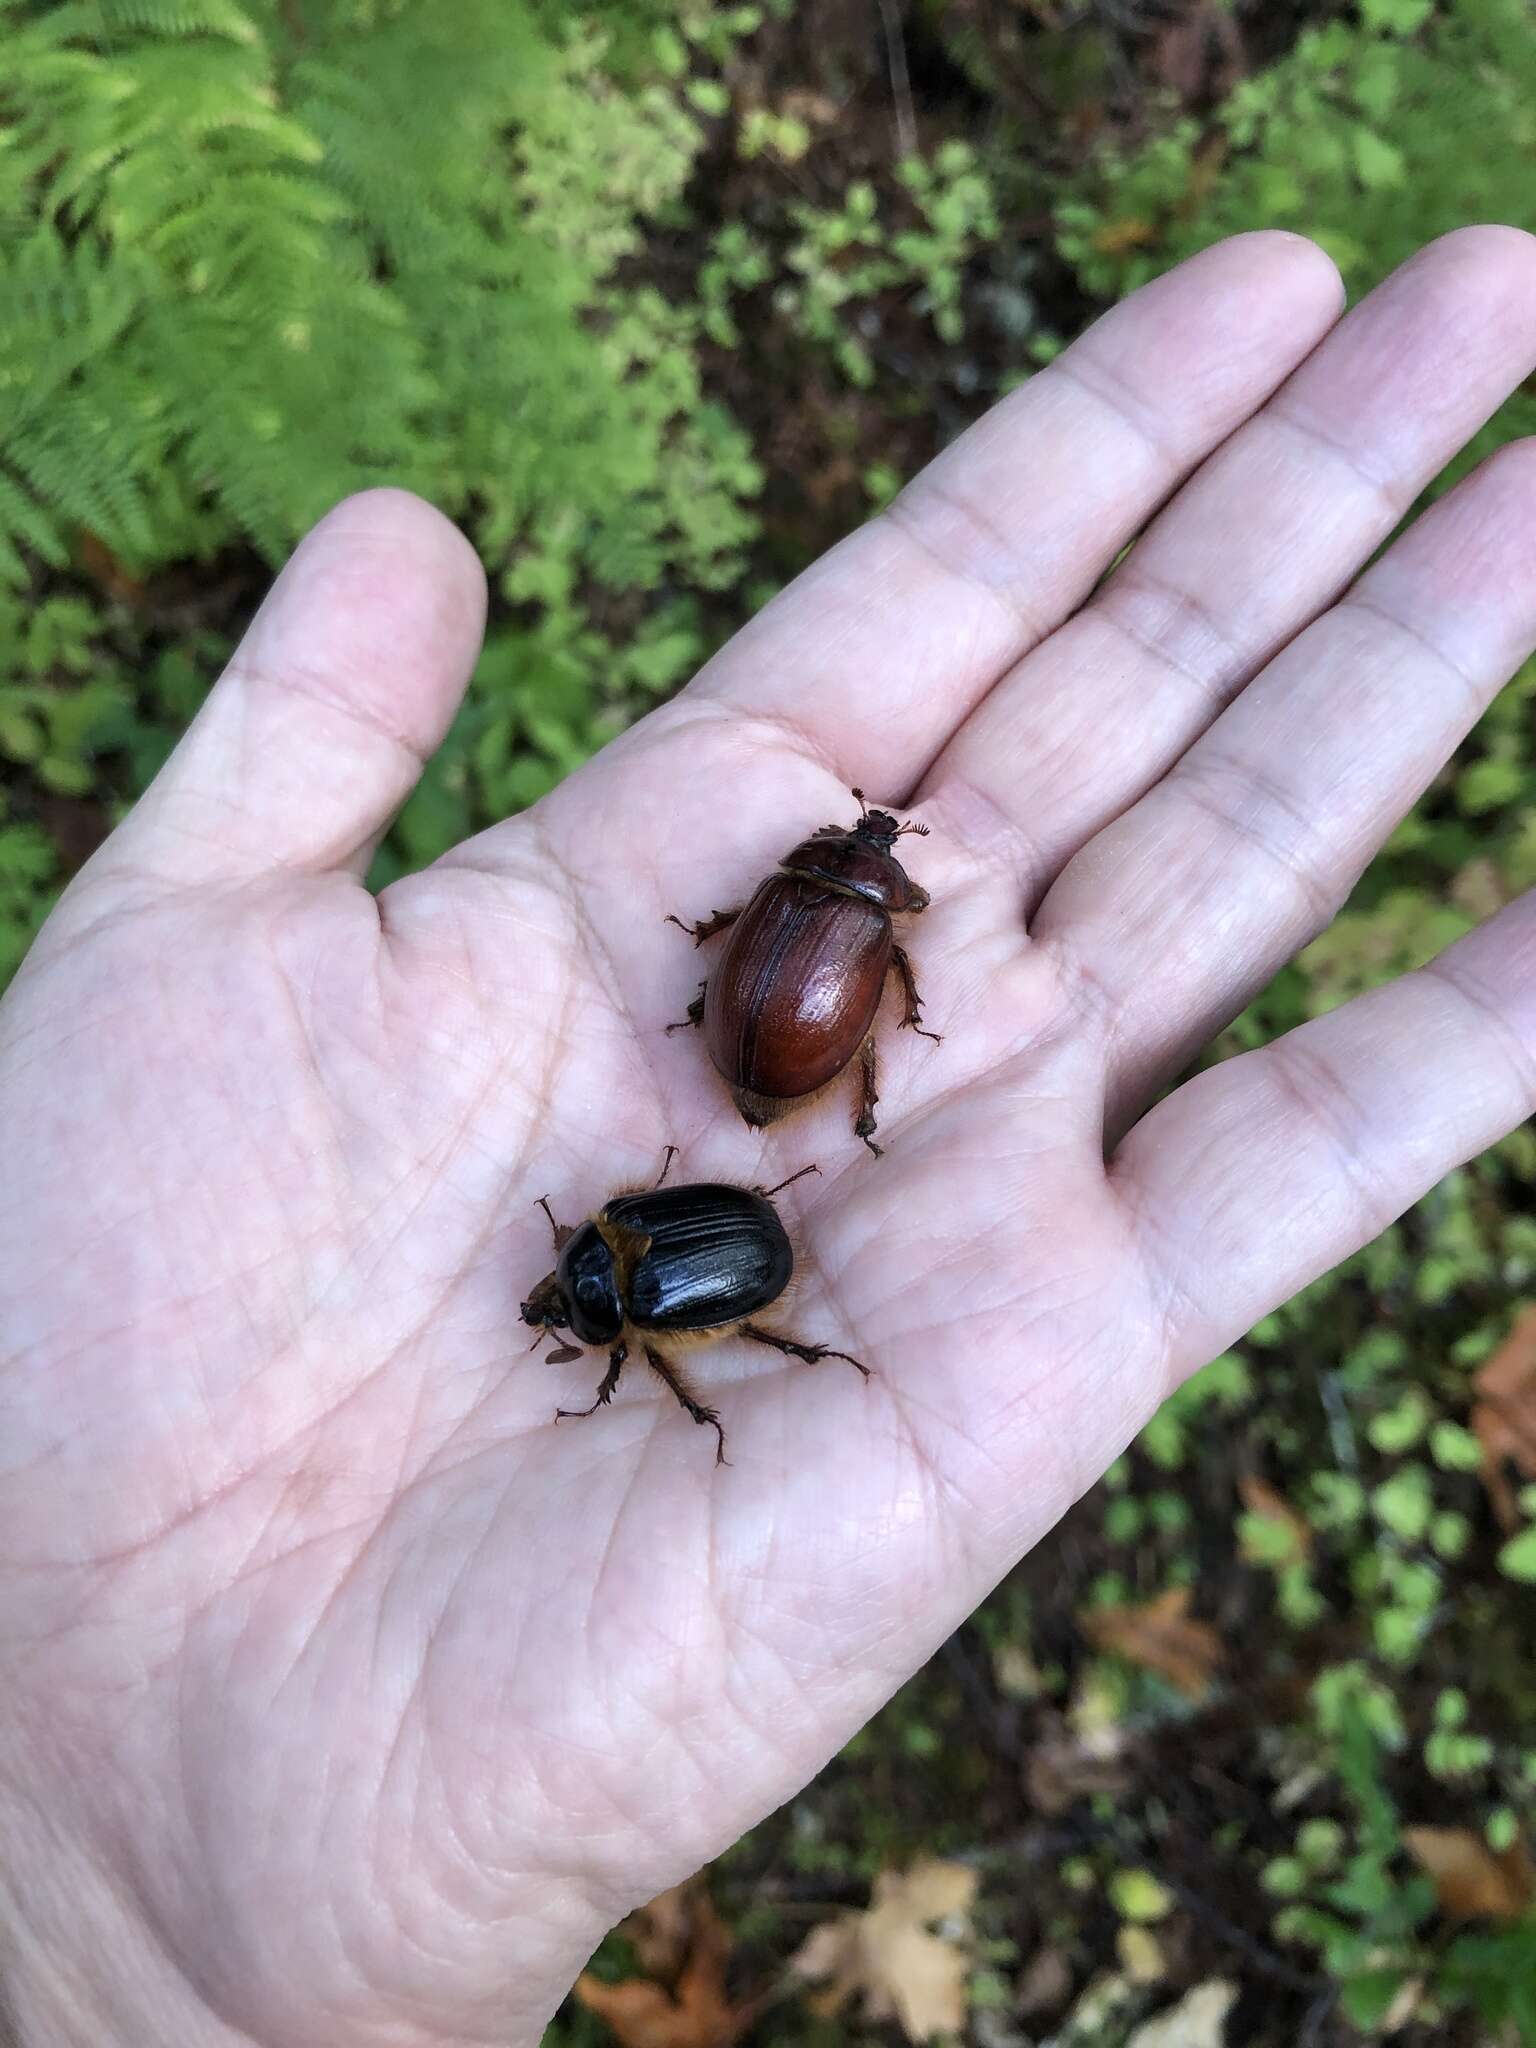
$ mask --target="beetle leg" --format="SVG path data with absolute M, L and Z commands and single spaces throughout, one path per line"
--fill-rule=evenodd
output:
M 535 1206 L 542 1207 L 550 1224 L 556 1253 L 560 1252 L 573 1234 L 573 1227 L 559 1224 L 554 1217 L 546 1197 L 539 1197 Z
M 854 1132 L 877 1158 L 883 1156 L 883 1149 L 873 1142 L 873 1133 L 877 1127 L 874 1110 L 879 1098 L 876 1083 L 876 1055 L 874 1038 L 871 1034 L 860 1051 L 861 1092 L 859 1112 L 854 1123 Z
M 670 1144 L 666 1146 L 662 1167 L 657 1179 L 652 1185 L 652 1190 L 660 1188 L 667 1178 L 673 1161 L 678 1154 L 679 1148 Z
M 728 910 L 712 912 L 711 916 L 690 926 L 670 913 L 664 921 L 672 923 L 693 938 L 696 947 L 702 944 L 709 938 L 733 924 L 741 916 L 743 905 Z
M 651 1345 L 644 1346 L 647 1361 L 696 1424 L 714 1427 L 717 1437 L 716 1465 L 725 1464 L 723 1431 L 716 1411 L 700 1403 L 693 1394 L 680 1370 Z
M 871 1375 L 870 1370 L 851 1355 L 823 1345 L 807 1345 L 778 1334 L 752 1322 L 746 1322 L 740 1326 L 740 1334 L 752 1341 L 766 1345 L 809 1364 L 817 1363 L 827 1358 L 838 1358 L 852 1365 L 867 1380 Z
M 684 1019 L 669 1023 L 665 1028 L 667 1035 L 684 1028 L 701 1028 L 703 1020 L 707 982 L 700 982 L 699 992 L 688 1008 Z
M 900 977 L 905 1005 L 901 1028 L 912 1028 L 916 1033 L 938 1043 L 942 1042 L 941 1035 L 925 1029 L 921 1023 L 922 1008 L 915 977 L 909 956 L 900 945 L 892 945 L 892 970 Z
M 600 1385 L 593 1403 L 586 1410 L 572 1411 L 556 1408 L 556 1419 L 577 1419 L 589 1416 L 599 1408 L 608 1404 L 618 1383 L 623 1366 L 627 1358 L 627 1346 L 620 1341 L 610 1352 L 608 1369 Z

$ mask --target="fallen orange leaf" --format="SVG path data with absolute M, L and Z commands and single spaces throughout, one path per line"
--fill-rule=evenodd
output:
M 609 1984 L 584 1971 L 573 1987 L 578 2001 L 609 2024 L 623 2048 L 730 2048 L 761 2007 L 761 1999 L 735 2004 L 726 1993 L 726 1969 L 731 1941 L 706 1892 L 695 1886 L 685 1886 L 661 1895 L 624 1923 L 642 1961 L 672 1974 L 667 1964 L 676 1956 L 675 1981 L 669 1985 L 644 1977 Z
M 1404 1828 L 1403 1839 L 1409 1852 L 1432 1879 L 1441 1912 L 1452 1919 L 1490 1918 L 1513 1921 L 1524 1916 L 1536 1895 L 1536 1872 L 1523 1839 L 1501 1853 L 1492 1850 L 1481 1835 L 1469 1829 L 1422 1826 Z
M 1469 1422 L 1483 1449 L 1483 1481 L 1496 1515 L 1505 1530 L 1515 1530 L 1522 1522 L 1514 1490 L 1504 1469 L 1507 1461 L 1527 1480 L 1536 1480 L 1536 1303 L 1519 1312 L 1506 1338 L 1473 1378 L 1476 1395 Z
M 1107 1606 L 1085 1611 L 1078 1616 L 1079 1626 L 1094 1645 L 1159 1675 L 1192 1700 L 1201 1700 L 1209 1691 L 1214 1673 L 1222 1660 L 1222 1645 L 1214 1628 L 1188 1615 L 1191 1595 L 1187 1587 L 1171 1587 L 1152 1601 L 1142 1605 Z
M 1157 240 L 1158 228 L 1152 221 L 1130 218 L 1104 224 L 1095 230 L 1092 239 L 1094 247 L 1103 254 L 1112 256 L 1123 254 Z
M 862 1996 L 864 2016 L 871 2021 L 898 2019 L 910 2042 L 923 2043 L 936 2033 L 958 2033 L 964 2025 L 969 1962 L 964 1943 L 969 1933 L 968 1915 L 978 1882 L 973 1871 L 956 1863 L 927 1858 L 904 1873 L 885 1871 L 875 1881 L 869 1910 L 847 1912 L 815 1929 L 792 1960 L 791 1969 L 808 1980 L 829 1980 L 823 1989 L 808 1995 L 807 2003 L 819 2016 L 832 2017 L 855 1996 Z M 932 1923 L 950 1923 L 936 1932 Z

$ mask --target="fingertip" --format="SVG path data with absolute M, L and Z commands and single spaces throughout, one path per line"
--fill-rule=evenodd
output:
M 1303 236 L 1276 230 L 1255 230 L 1216 242 L 1158 277 L 1105 314 L 1073 348 L 1077 356 L 1133 347 L 1143 381 L 1161 391 L 1173 379 L 1208 412 L 1213 430 L 1229 431 L 1310 354 L 1337 320 L 1344 305 L 1344 288 L 1336 266 L 1320 247 Z
M 1425 245 L 1385 282 L 1384 290 L 1408 285 L 1419 292 L 1432 287 L 1449 320 L 1466 323 L 1474 329 L 1495 325 L 1501 320 L 1536 330 L 1536 236 L 1514 226 L 1488 223 L 1454 228 Z M 1536 350 L 1536 332 L 1532 332 L 1532 347 Z
M 1235 234 L 1198 251 L 1168 274 L 1170 278 L 1197 278 L 1203 292 L 1223 289 L 1248 299 L 1256 292 L 1268 294 L 1273 305 L 1331 323 L 1343 309 L 1346 293 L 1339 267 L 1319 243 L 1302 233 L 1267 227 Z
M 1445 232 L 1424 245 L 1413 261 L 1449 261 L 1499 267 L 1515 264 L 1536 276 L 1536 235 L 1514 224 L 1485 222 L 1467 224 Z
M 458 528 L 429 502 L 403 489 L 382 486 L 343 499 L 306 534 L 259 611 L 235 660 L 241 669 L 288 677 L 324 676 L 325 689 L 372 723 L 392 732 L 419 758 L 435 749 L 451 721 L 480 648 L 486 612 L 486 581 L 478 556 Z
M 343 500 L 306 535 L 275 581 L 229 665 L 155 783 L 116 837 L 124 862 L 182 886 L 286 868 L 363 872 L 379 835 L 407 797 L 458 708 L 478 656 L 486 608 L 485 578 L 473 551 L 451 522 L 425 501 L 401 489 L 376 489 Z
M 1536 433 L 1503 444 L 1486 457 L 1475 474 L 1488 479 L 1491 488 L 1497 490 L 1502 499 L 1506 493 L 1512 510 L 1536 496 Z

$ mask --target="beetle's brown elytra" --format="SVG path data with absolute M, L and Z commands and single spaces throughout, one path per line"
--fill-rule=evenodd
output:
M 724 1435 L 717 1411 L 701 1402 L 678 1363 L 676 1352 L 735 1334 L 808 1363 L 841 1358 L 868 1379 L 869 1370 L 847 1353 L 789 1338 L 754 1319 L 785 1296 L 793 1277 L 794 1251 L 770 1197 L 816 1167 L 812 1166 L 767 1190 L 709 1183 L 663 1188 L 676 1148 L 669 1146 L 660 1178 L 648 1191 L 614 1195 L 579 1227 L 561 1226 L 541 1197 L 553 1233 L 557 1262 L 521 1305 L 521 1318 L 542 1336 L 571 1333 L 548 1357 L 559 1364 L 580 1358 L 583 1345 L 608 1349 L 608 1369 L 587 1410 L 556 1410 L 556 1418 L 588 1416 L 609 1402 L 630 1353 L 638 1351 L 696 1423 L 715 1428 L 718 1463 L 724 1463 Z
M 861 1081 L 854 1131 L 875 1155 L 876 1062 L 874 1028 L 887 981 L 894 973 L 904 996 L 902 1026 L 939 1042 L 921 1023 L 922 1007 L 910 958 L 895 939 L 892 917 L 920 913 L 931 901 L 893 852 L 899 836 L 927 834 L 927 826 L 900 823 L 889 811 L 870 809 L 856 788 L 862 816 L 853 827 L 824 826 L 794 847 L 743 908 L 719 911 L 691 927 L 669 917 L 700 944 L 720 931 L 731 931 L 720 964 L 673 1030 L 687 1023 L 702 1029 L 710 1057 L 750 1127 L 771 1125 L 819 1093 L 858 1059 Z

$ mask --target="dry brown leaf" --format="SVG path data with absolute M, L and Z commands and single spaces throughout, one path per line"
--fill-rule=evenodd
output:
M 623 2048 L 729 2048 L 759 2011 L 761 1999 L 736 2005 L 726 1994 L 725 1980 L 731 1940 L 705 1891 L 695 1886 L 684 1886 L 659 1896 L 624 1924 L 643 1961 L 653 1957 L 663 1968 L 669 1957 L 677 1956 L 675 1982 L 667 1985 L 643 1976 L 609 1985 L 584 1971 L 573 1988 L 582 2005 L 608 2022 Z
M 1522 1840 L 1500 1853 L 1491 1849 L 1482 1836 L 1470 1829 L 1421 1826 L 1404 1828 L 1403 1839 L 1408 1851 L 1433 1880 L 1440 1912 L 1453 1919 L 1488 1918 L 1511 1920 L 1522 1918 L 1536 1896 L 1536 1869 Z
M 1310 1555 L 1313 1539 L 1312 1528 L 1276 1488 L 1257 1475 L 1246 1475 L 1238 1481 L 1238 1491 L 1246 1512 L 1282 1527 L 1290 1537 L 1290 1549 L 1284 1563 L 1302 1562 Z
M 1135 1925 L 1121 1925 L 1116 1934 L 1116 1955 L 1121 1968 L 1130 1983 L 1143 1986 L 1158 1984 L 1167 1974 L 1167 1965 L 1162 1944 L 1149 1928 Z
M 1188 1615 L 1191 1595 L 1188 1587 L 1172 1587 L 1145 1605 L 1107 1606 L 1079 1613 L 1079 1626 L 1094 1645 L 1160 1675 L 1193 1701 L 1203 1699 L 1210 1690 L 1213 1675 L 1222 1658 L 1222 1646 L 1214 1628 Z
M 1476 1395 L 1469 1422 L 1483 1449 L 1483 1480 L 1496 1515 L 1505 1530 L 1515 1530 L 1522 1522 L 1514 1490 L 1505 1471 L 1506 1460 L 1527 1480 L 1536 1480 L 1536 1303 L 1521 1310 L 1505 1339 L 1473 1378 Z
M 695 1878 L 664 1892 L 629 1916 L 618 1929 L 632 1944 L 644 1973 L 667 1984 L 676 1980 L 694 1943 L 696 1925 L 702 1905 L 713 1910 Z
M 1066 1956 L 1060 1949 L 1048 1946 L 1037 1951 L 1024 1970 L 1018 1982 L 1014 2000 L 1014 2010 L 1021 2017 L 1026 2018 L 1056 2009 L 1065 2003 L 1073 1987 L 1073 1974 Z
M 1110 256 L 1121 255 L 1158 239 L 1159 229 L 1154 222 L 1136 217 L 1102 224 L 1094 233 L 1091 239 L 1094 247 L 1099 253 Z
M 1129 1778 L 1123 1731 L 1116 1730 L 1084 1740 L 1064 1731 L 1044 1734 L 1030 1751 L 1024 1771 L 1025 1786 L 1033 1806 L 1048 1817 L 1063 1814 L 1081 1798 L 1116 1794 L 1124 1790 Z
M 1470 860 L 1452 877 L 1448 892 L 1451 901 L 1460 909 L 1480 921 L 1492 916 L 1510 900 L 1511 895 L 1496 864 L 1484 857 Z
M 897 2018 L 910 2041 L 920 2044 L 939 2032 L 959 2032 L 965 2020 L 969 1911 L 976 1889 L 976 1874 L 961 1864 L 926 1858 L 904 1873 L 884 1872 L 875 1880 L 869 1909 L 842 1914 L 814 1930 L 792 1960 L 791 1969 L 809 1981 L 827 1980 L 822 1989 L 807 1995 L 808 2006 L 822 2017 L 834 2015 L 856 1996 L 861 1996 L 865 2016 L 873 2022 Z M 947 1923 L 946 1931 L 933 1931 L 934 1922 Z
M 1406 1978 L 1378 2024 L 1378 2031 L 1385 2037 L 1389 2037 L 1412 2023 L 1424 2001 L 1427 1985 L 1426 1979 L 1421 1975 Z
M 1041 1674 L 1028 1648 L 1021 1644 L 1010 1642 L 1004 1644 L 993 1654 L 993 1676 L 999 1689 L 1009 1699 L 1036 1699 L 1044 1688 Z
M 1177 2005 L 1146 2022 L 1130 2036 L 1125 2048 L 1224 2048 L 1226 2019 L 1238 1997 L 1238 1986 L 1225 1980 L 1211 1980 L 1188 1993 Z

